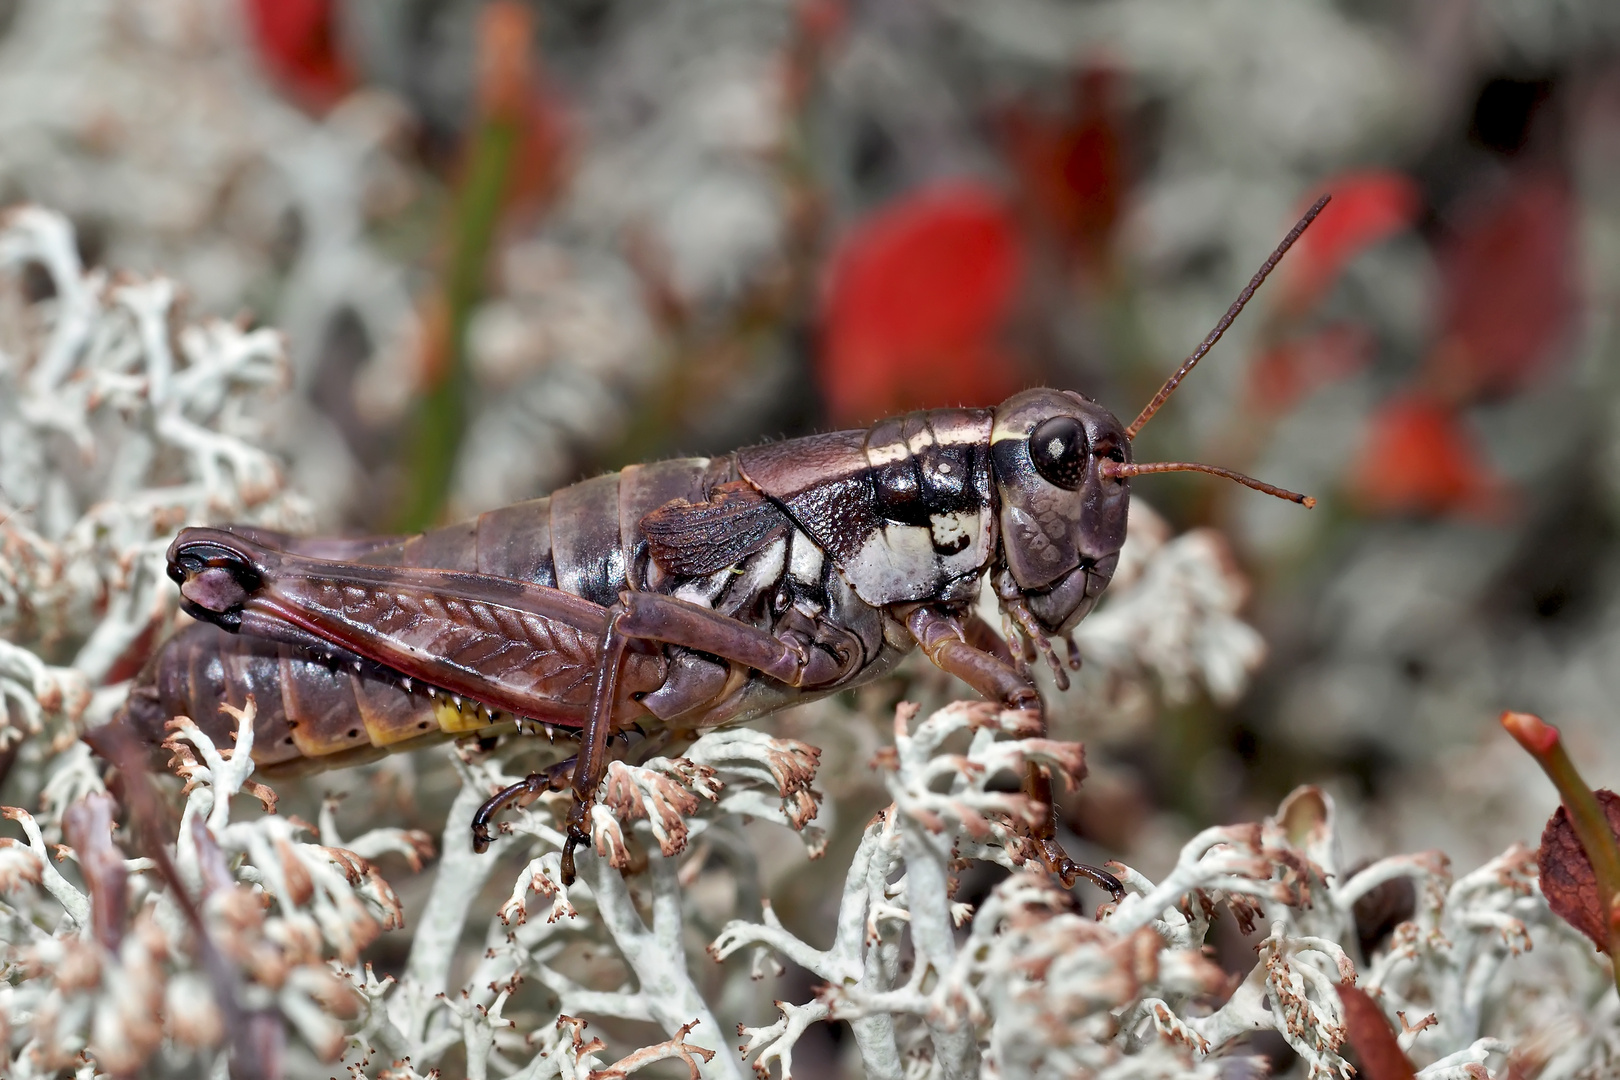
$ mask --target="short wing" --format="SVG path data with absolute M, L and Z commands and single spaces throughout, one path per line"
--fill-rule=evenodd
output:
M 402 676 L 528 718 L 588 712 L 607 611 L 598 605 L 553 588 L 478 573 L 327 561 L 261 547 L 239 535 L 212 529 L 186 529 L 169 550 L 170 567 L 192 614 L 245 634 L 318 649 L 321 642 L 383 665 Z M 660 655 L 629 655 L 619 684 L 629 691 L 646 691 L 660 685 L 664 661 Z
M 756 488 L 782 507 L 831 559 L 865 603 L 875 606 L 932 598 L 967 600 L 978 595 L 978 578 L 994 553 L 996 533 L 988 449 L 994 414 L 989 410 L 958 409 L 909 414 L 878 423 L 868 430 L 827 433 L 739 450 L 734 456 L 740 473 Z
M 781 508 L 744 481 L 717 486 L 708 501 L 696 503 L 676 499 L 645 515 L 639 524 L 652 560 L 667 573 L 683 576 L 706 576 L 738 563 L 791 531 L 792 521 Z

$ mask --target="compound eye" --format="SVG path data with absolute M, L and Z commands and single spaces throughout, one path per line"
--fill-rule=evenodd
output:
M 1029 451 L 1036 470 L 1047 481 L 1065 490 L 1078 490 L 1085 476 L 1088 453 L 1088 443 L 1083 425 L 1073 418 L 1060 416 L 1043 421 L 1030 436 Z

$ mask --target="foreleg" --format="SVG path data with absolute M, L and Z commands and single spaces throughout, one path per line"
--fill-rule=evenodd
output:
M 1039 717 L 1042 738 L 1047 732 L 1043 705 L 1034 685 L 1005 660 L 968 642 L 968 629 L 960 618 L 922 605 L 906 615 L 907 627 L 930 660 L 940 669 L 961 679 L 987 699 L 1009 708 L 1031 710 Z M 1080 875 L 1109 891 L 1116 902 L 1123 897 L 1124 888 L 1116 878 L 1101 869 L 1072 861 L 1056 839 L 1055 806 L 1050 775 L 1046 768 L 1031 763 L 1024 779 L 1025 794 L 1046 808 L 1042 821 L 1030 833 L 1048 868 L 1070 888 Z M 981 642 L 1000 638 L 979 619 L 973 629 Z
M 1032 710 L 1044 715 L 1040 698 L 1035 686 L 1013 668 L 1009 662 L 969 643 L 967 630 L 961 618 L 920 605 L 906 616 L 907 627 L 925 654 L 940 669 L 959 678 L 988 700 L 995 701 L 1009 709 Z M 993 630 L 979 621 L 975 629 L 979 638 L 996 637 Z

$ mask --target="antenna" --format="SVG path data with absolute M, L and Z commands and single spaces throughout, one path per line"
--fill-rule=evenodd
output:
M 1290 231 L 1205 339 L 1163 385 L 1126 430 L 1127 439 L 1133 439 L 1169 398 L 1182 380 L 1219 340 L 1280 260 L 1331 199 L 1331 195 L 1322 195 Z
M 1220 476 L 1234 481 L 1250 488 L 1282 499 L 1300 504 L 1309 509 L 1316 505 L 1316 500 L 1312 497 L 1275 486 L 1234 471 L 1200 463 L 1176 462 L 1126 463 L 1104 460 L 1100 465 L 1100 472 L 1105 478 L 1118 479 L 1147 474 L 1175 472 L 1199 472 Z

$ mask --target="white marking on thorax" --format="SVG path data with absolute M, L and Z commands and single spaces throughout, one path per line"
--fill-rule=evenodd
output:
M 825 561 L 825 552 L 804 532 L 796 530 L 791 538 L 791 552 L 789 566 L 790 576 L 798 583 L 811 587 L 820 585 Z
M 879 604 L 931 594 L 947 581 L 981 568 L 989 557 L 989 534 L 981 511 L 962 511 L 933 515 L 929 526 L 910 526 L 891 523 L 867 537 L 853 557 L 845 562 L 844 569 L 857 593 L 868 603 Z M 961 551 L 946 556 L 935 549 L 936 539 L 943 543 L 966 535 L 969 541 Z
M 767 589 L 773 590 L 781 578 L 786 564 L 787 543 L 785 538 L 779 538 L 732 569 L 732 578 L 727 599 L 751 597 Z
M 773 590 L 782 577 L 786 565 L 787 541 L 783 538 L 775 541 L 739 562 L 705 577 L 684 583 L 671 594 L 678 599 L 717 611 L 726 612 L 747 607 L 751 598 L 767 590 Z
M 876 468 L 919 454 L 932 445 L 949 446 L 972 445 L 983 441 L 984 432 L 975 426 L 953 426 L 940 429 L 925 428 L 903 442 L 898 441 L 879 446 L 867 446 L 866 453 L 870 464 Z
M 866 539 L 853 557 L 846 562 L 845 569 L 858 594 L 869 603 L 887 603 L 897 596 L 914 593 L 919 582 L 929 589 L 936 575 L 936 559 L 929 528 L 889 524 Z
M 930 528 L 932 539 L 935 545 L 948 548 L 956 545 L 965 539 L 969 542 L 964 549 L 972 547 L 973 532 L 979 528 L 980 514 L 976 511 L 957 511 L 935 514 L 930 517 Z
M 704 608 L 712 608 L 715 600 L 721 594 L 731 575 L 731 570 L 728 568 L 713 574 L 684 583 L 676 588 L 671 595 L 679 599 Z

